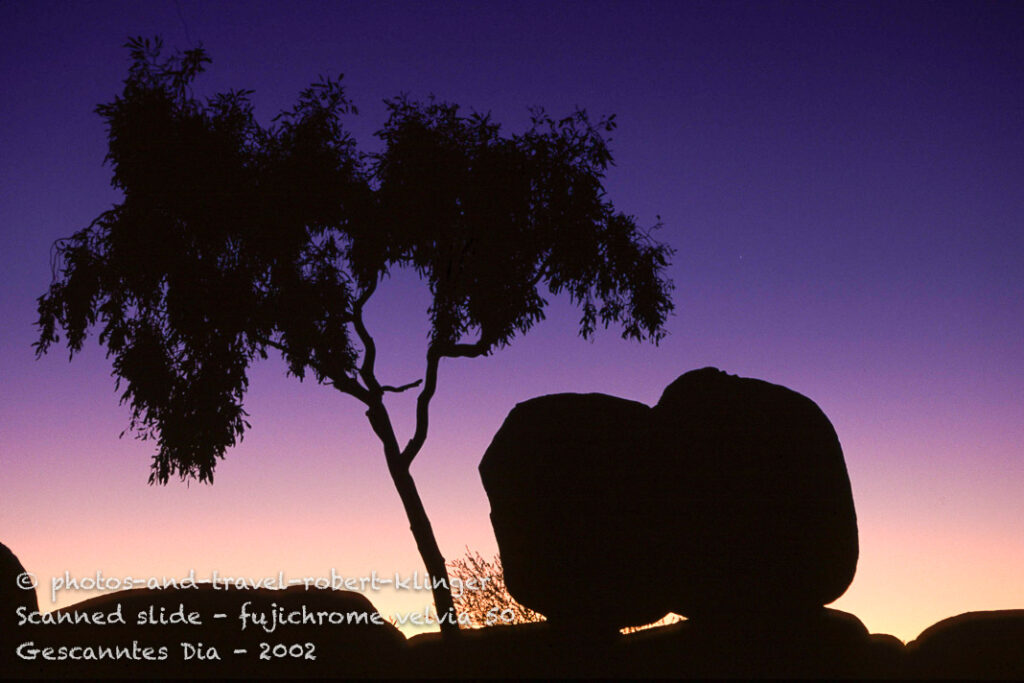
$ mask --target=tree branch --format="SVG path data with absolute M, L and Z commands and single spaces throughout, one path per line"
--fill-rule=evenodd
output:
M 539 266 L 537 272 L 531 281 L 531 287 L 536 287 L 548 272 L 551 259 L 550 253 Z
M 353 324 L 364 348 L 363 361 L 359 369 L 359 374 L 371 395 L 380 396 L 385 390 L 376 379 L 374 372 L 376 356 L 375 342 L 366 327 L 363 318 L 363 307 L 375 291 L 377 286 L 376 280 L 360 295 L 353 306 Z
M 383 392 L 389 392 L 400 393 L 418 386 L 424 381 L 420 379 L 413 382 L 396 387 L 389 385 L 383 385 L 380 387 Z
M 291 354 L 291 350 L 286 346 L 267 337 L 260 335 L 254 335 L 254 339 L 260 343 L 261 343 L 276 349 L 286 354 Z
M 427 352 L 427 365 L 422 389 L 417 399 L 416 414 L 416 425 L 414 434 L 402 452 L 402 456 L 406 467 L 409 467 L 425 441 L 427 433 L 429 417 L 429 404 L 436 390 L 437 375 L 439 362 L 442 355 L 436 346 L 431 345 Z
M 474 343 L 470 344 L 453 344 L 449 345 L 441 352 L 441 356 L 450 358 L 465 357 L 472 358 L 487 354 L 491 346 L 482 339 Z
M 345 374 L 332 374 L 328 371 L 323 373 L 335 388 L 356 398 L 365 404 L 370 406 L 372 398 L 370 393 L 363 387 L 358 382 L 355 378 Z
M 402 452 L 405 467 L 409 467 L 422 447 L 427 435 L 429 420 L 429 408 L 430 402 L 435 395 L 439 362 L 442 357 L 477 357 L 488 353 L 489 346 L 482 339 L 472 344 L 452 344 L 442 347 L 432 344 L 427 353 L 427 365 L 422 389 L 417 399 L 415 433 Z
M 352 396 L 365 404 L 370 405 L 370 394 L 365 388 L 361 386 L 355 378 L 344 373 L 334 372 L 313 363 L 311 359 L 307 359 L 308 365 L 329 379 L 332 385 L 339 390 Z M 286 345 L 261 335 L 253 337 L 259 342 L 276 349 L 287 355 L 293 355 L 291 350 Z

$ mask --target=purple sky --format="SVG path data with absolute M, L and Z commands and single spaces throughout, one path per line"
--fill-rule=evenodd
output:
M 457 102 L 520 130 L 534 104 L 560 116 L 579 104 L 593 114 L 617 113 L 608 195 L 643 225 L 665 222 L 659 237 L 678 249 L 671 272 L 677 309 L 661 347 L 624 342 L 610 329 L 590 344 L 574 336 L 578 313 L 556 300 L 542 325 L 494 358 L 444 362 L 427 445 L 413 469 L 445 556 L 457 557 L 466 545 L 490 555 L 496 548 L 476 467 L 491 437 L 515 402 L 550 391 L 602 391 L 654 404 L 664 386 L 685 370 L 708 365 L 786 385 L 815 399 L 833 421 L 845 450 L 860 521 L 861 559 L 853 586 L 835 606 L 856 613 L 870 629 L 909 639 L 940 618 L 968 610 L 1024 607 L 1024 167 L 1024 5 L 1017 3 L 607 3 L 214 3 L 154 0 L 150 2 L 0 2 L 0 249 L 4 284 L 0 301 L 0 538 L 41 578 L 64 573 L 175 574 L 193 569 L 238 574 L 413 571 L 419 558 L 375 440 L 354 399 L 287 377 L 277 359 L 256 366 L 247 405 L 254 428 L 217 470 L 215 486 L 147 487 L 150 446 L 118 435 L 128 424 L 128 408 L 118 405 L 108 362 L 94 342 L 70 366 L 59 348 L 38 362 L 33 359 L 35 300 L 49 285 L 49 245 L 85 225 L 119 199 L 109 185 L 104 127 L 92 108 L 117 94 L 128 65 L 125 38 L 161 34 L 170 48 L 203 43 L 214 60 L 197 91 L 251 88 L 261 122 L 271 118 L 321 73 L 342 73 L 360 113 L 349 125 L 367 150 L 384 118 L 383 99 L 404 92 Z M 399 275 L 386 284 L 371 313 L 384 381 L 399 385 L 421 376 L 428 298 L 413 276 Z M 412 609 L 429 601 L 425 595 L 370 595 L 382 611 Z M 409 435 L 410 398 L 392 404 L 401 434 Z

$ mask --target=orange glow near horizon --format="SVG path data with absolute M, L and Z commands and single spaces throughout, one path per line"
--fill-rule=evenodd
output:
M 375 479 L 378 514 L 338 516 L 333 503 L 357 492 L 324 482 L 320 490 L 303 493 L 285 494 L 285 489 L 310 480 L 304 472 L 269 489 L 240 472 L 224 475 L 214 487 L 145 487 L 141 482 L 91 509 L 92 518 L 68 519 L 67 512 L 85 504 L 68 481 L 58 481 L 51 490 L 63 490 L 62 505 L 52 504 L 36 510 L 32 524 L 45 533 L 30 538 L 8 533 L 5 540 L 30 571 L 41 577 L 37 593 L 42 611 L 64 607 L 96 595 L 92 592 L 62 592 L 54 604 L 49 600 L 48 580 L 65 572 L 85 578 L 101 570 L 104 576 L 186 577 L 192 569 L 199 580 L 216 570 L 220 575 L 258 579 L 284 573 L 287 578 L 329 576 L 331 569 L 350 577 L 400 574 L 406 577 L 423 572 L 398 501 L 383 473 Z M 861 553 L 856 576 L 848 591 L 829 607 L 855 613 L 873 633 L 889 633 L 907 642 L 939 620 L 968 611 L 1024 607 L 1024 550 L 1013 533 L 1017 520 L 1007 519 L 1008 526 L 975 527 L 962 510 L 946 519 L 931 518 L 911 499 L 903 506 L 907 516 L 893 520 L 867 493 L 857 505 Z M 446 492 L 453 483 L 424 478 L 432 484 L 421 487 L 439 541 L 450 560 L 461 555 L 466 545 L 488 557 L 497 551 L 487 519 L 488 509 L 482 490 L 458 506 Z M 383 590 L 365 594 L 385 617 L 430 609 L 430 592 Z M 409 635 L 424 630 L 406 625 L 400 628 Z M 174 522 L 166 518 L 178 509 Z M 47 540 L 59 538 L 57 546 Z

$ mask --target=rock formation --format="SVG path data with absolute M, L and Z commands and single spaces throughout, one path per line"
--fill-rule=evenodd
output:
M 508 589 L 518 601 L 544 614 L 549 620 L 579 629 L 655 621 L 667 611 L 661 598 L 653 598 L 637 565 L 643 566 L 633 539 L 637 529 L 648 523 L 646 505 L 637 489 L 649 460 L 646 446 L 640 442 L 650 409 L 644 404 L 600 394 L 560 394 L 540 397 L 518 404 L 505 420 L 485 454 L 480 469 L 491 505 L 491 518 L 499 545 Z
M 655 407 L 600 394 L 544 396 L 521 403 L 512 410 L 485 453 L 480 468 L 510 593 L 519 601 L 555 622 L 606 630 L 656 620 L 669 611 L 704 619 L 774 619 L 782 613 L 805 619 L 842 594 L 853 578 L 858 552 L 856 520 L 850 486 L 840 445 L 829 420 L 811 400 L 782 386 L 706 368 L 686 373 L 668 387 Z
M 13 650 L 17 641 L 18 608 L 22 608 L 29 612 L 38 611 L 38 600 L 34 588 L 25 583 L 27 579 L 26 570 L 15 554 L 4 544 L 0 542 L 0 670 L 9 669 L 13 661 Z
M 15 554 L 4 544 L 0 542 L 0 611 L 3 615 L 5 627 L 9 620 L 8 616 L 13 615 L 19 606 L 23 606 L 32 611 L 38 610 L 38 602 L 35 590 L 21 583 L 27 579 L 19 578 L 26 574 L 26 570 Z
M 925 630 L 907 646 L 910 661 L 909 672 L 912 677 L 931 678 L 970 678 L 1024 679 L 1024 609 L 969 612 L 942 620 Z
M 673 511 L 663 533 L 675 559 L 671 566 L 676 580 L 671 583 L 672 611 L 694 618 L 743 612 L 809 612 L 837 599 L 852 582 L 858 557 L 858 539 L 854 503 L 841 447 L 830 421 L 812 400 L 787 388 L 759 380 L 732 376 L 711 367 L 686 373 L 668 386 L 653 411 L 649 433 L 652 453 L 673 481 L 660 480 L 671 487 Z

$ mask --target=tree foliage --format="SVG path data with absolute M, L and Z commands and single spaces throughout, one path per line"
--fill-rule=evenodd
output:
M 95 110 L 107 123 L 112 184 L 124 198 L 83 229 L 55 244 L 53 283 L 39 301 L 39 356 L 64 335 L 72 355 L 81 349 L 90 328 L 97 326 L 137 434 L 157 441 L 150 482 L 166 483 L 172 475 L 212 482 L 215 463 L 248 429 L 243 403 L 250 363 L 279 351 L 293 374 L 331 384 L 371 407 L 371 424 L 387 445 L 390 428 L 374 410 L 385 392 L 421 386 L 416 433 L 406 447 L 388 453 L 407 467 L 423 443 L 439 358 L 487 355 L 544 318 L 543 288 L 555 295 L 564 292 L 581 309 L 580 332 L 586 338 L 600 325 L 621 324 L 624 338 L 660 340 L 672 306 L 664 273 L 671 252 L 608 202 L 601 182 L 612 159 L 604 135 L 614 129 L 613 117 L 593 123 L 583 110 L 558 120 L 537 109 L 525 133 L 506 135 L 487 115 L 461 113 L 457 105 L 399 97 L 389 101 L 379 153 L 361 153 L 342 121 L 354 112 L 339 78 L 323 78 L 300 93 L 297 103 L 264 127 L 257 122 L 248 90 L 235 90 L 202 99 L 193 94 L 192 83 L 210 61 L 201 48 L 162 57 L 160 40 L 129 40 L 131 66 L 121 94 Z M 396 267 L 413 267 L 431 289 L 430 334 L 424 378 L 403 388 L 381 385 L 374 374 L 375 347 L 361 313 L 383 276 Z

